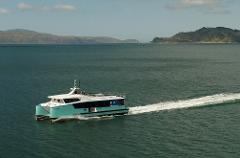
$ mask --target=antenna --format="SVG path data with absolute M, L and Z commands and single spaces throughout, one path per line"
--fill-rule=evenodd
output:
M 74 80 L 74 88 L 78 87 L 77 86 L 77 80 Z
M 74 80 L 74 88 L 80 88 L 80 80 Z

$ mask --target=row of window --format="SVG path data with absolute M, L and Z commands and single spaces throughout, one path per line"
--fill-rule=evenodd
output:
M 124 99 L 122 99 L 118 100 L 104 101 L 91 102 L 79 103 L 73 104 L 74 108 L 83 108 L 98 107 L 108 107 L 112 105 L 124 105 Z
M 80 101 L 80 99 L 78 98 L 62 99 L 57 99 L 53 98 L 52 100 L 51 98 L 51 102 L 58 103 L 68 103 Z
M 70 99 L 64 99 L 64 102 L 67 103 L 75 102 L 80 101 L 78 98 L 72 98 Z

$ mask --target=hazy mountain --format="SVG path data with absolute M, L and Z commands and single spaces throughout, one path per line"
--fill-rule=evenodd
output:
M 184 32 L 178 33 L 172 37 L 166 38 L 155 37 L 151 42 L 154 43 L 178 43 L 185 42 L 204 43 L 232 43 L 234 42 L 239 43 L 240 41 L 240 31 L 222 27 L 210 28 L 208 28 L 204 27 L 200 29 L 192 32 Z
M 122 40 L 110 37 L 90 37 L 70 36 L 61 36 L 50 34 L 45 33 L 41 33 L 33 31 L 21 29 L 13 29 L 15 30 L 0 31 L 0 44 L 88 44 L 107 43 L 138 43 L 139 41 L 132 39 Z

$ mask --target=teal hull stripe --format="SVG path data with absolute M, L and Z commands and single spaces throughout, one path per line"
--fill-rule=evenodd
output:
M 128 113 L 128 107 L 127 107 L 124 105 L 116 105 L 109 107 L 96 107 L 96 112 L 92 112 L 91 113 L 90 108 L 83 108 L 75 109 L 73 105 L 69 104 L 71 105 L 53 107 L 49 108 L 49 111 L 40 105 L 36 106 L 36 116 L 46 116 L 52 118 L 56 118 L 68 116 L 84 115 L 85 116 L 96 116 L 109 115 L 120 114 L 124 114 Z
M 128 110 L 117 110 L 119 111 L 114 111 L 114 113 L 110 111 L 108 112 L 103 112 L 95 113 L 93 112 L 94 113 L 85 114 L 81 114 L 79 115 L 90 117 L 99 116 L 114 115 L 127 114 L 128 112 Z

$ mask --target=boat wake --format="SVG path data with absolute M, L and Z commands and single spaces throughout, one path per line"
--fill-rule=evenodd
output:
M 240 93 L 229 93 L 227 94 L 217 94 L 209 96 L 205 96 L 203 97 L 185 100 L 172 101 L 164 102 L 160 102 L 155 104 L 151 104 L 143 106 L 130 107 L 129 110 L 129 114 L 127 115 L 133 115 L 145 113 L 161 111 L 166 110 L 177 109 L 186 108 L 197 107 L 213 105 L 226 103 L 230 103 L 235 102 L 240 100 Z
M 52 120 L 52 123 L 58 122 L 62 122 L 70 120 L 77 120 L 81 121 L 94 120 L 106 120 L 111 119 L 115 116 L 102 116 L 88 117 L 77 115 L 73 116 L 67 116 L 58 118 L 54 120 Z
M 134 115 L 152 112 L 156 112 L 165 110 L 169 110 L 185 108 L 200 107 L 205 106 L 222 104 L 227 103 L 231 103 L 235 102 L 240 101 L 240 93 L 228 93 L 224 94 L 218 94 L 191 99 L 174 101 L 160 102 L 155 104 L 151 104 L 143 106 L 130 107 L 129 109 L 129 113 L 126 115 Z M 78 115 L 74 116 L 64 117 L 62 117 L 52 121 L 53 123 L 55 122 L 59 122 L 69 120 L 78 120 L 82 121 L 89 120 L 103 120 L 110 119 L 114 118 L 114 116 L 110 116 L 90 117 L 86 117 Z

